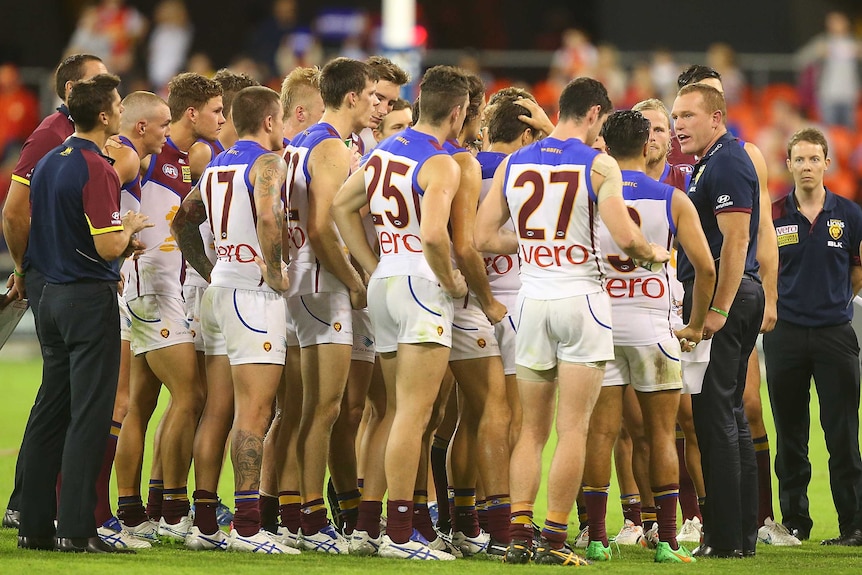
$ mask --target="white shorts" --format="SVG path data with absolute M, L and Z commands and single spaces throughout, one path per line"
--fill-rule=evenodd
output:
M 288 310 L 293 319 L 300 348 L 321 344 L 340 344 L 353 345 L 352 310 L 348 294 L 337 292 L 323 292 L 290 297 L 286 299 Z
M 614 356 L 611 323 L 611 307 L 609 297 L 603 291 L 591 294 L 552 300 L 536 300 L 519 296 L 517 310 L 516 364 L 537 371 L 546 371 L 555 367 L 559 361 L 574 363 L 592 363 L 612 360 Z
M 369 310 L 375 336 L 376 349 L 378 353 L 396 352 L 399 344 L 433 343 L 452 348 L 452 320 L 454 312 L 452 300 L 437 283 L 416 276 L 394 276 L 383 278 L 372 278 L 368 287 Z
M 143 295 L 127 301 L 128 308 L 131 319 L 131 348 L 135 356 L 167 347 L 184 343 L 193 343 L 193 334 L 186 318 L 183 301 L 173 297 L 157 295 Z
M 474 298 L 468 298 L 466 308 L 459 299 L 459 305 L 455 306 L 452 327 L 452 347 L 449 360 L 454 361 L 500 356 L 500 351 L 494 329 L 490 322 Z
M 370 363 L 374 363 L 375 359 L 375 349 L 374 334 L 368 309 L 367 308 L 359 310 L 353 310 L 352 318 L 353 324 L 353 346 L 351 356 L 351 361 L 361 361 Z
M 183 293 L 187 320 L 191 329 L 194 340 L 195 350 L 198 352 L 204 352 L 205 348 L 201 324 L 201 303 L 206 287 L 191 285 L 183 285 Z
M 201 322 L 207 356 L 227 355 L 230 365 L 253 364 L 284 364 L 286 351 L 286 327 L 284 308 L 284 298 L 279 294 L 268 292 L 237 289 L 210 285 L 204 293 L 201 305 Z
M 287 305 L 287 298 L 285 298 L 286 333 L 287 347 L 299 347 L 299 341 L 297 336 L 296 325 L 290 312 Z
M 120 322 L 120 337 L 122 341 L 131 342 L 131 320 L 127 304 L 123 296 L 118 294 L 118 303 Z
M 506 306 L 508 311 L 507 315 L 499 322 L 493 326 L 496 338 L 499 348 L 504 370 L 504 374 L 508 376 L 516 374 L 516 343 L 517 325 L 516 320 L 517 294 L 511 294 L 499 295 L 495 294 L 496 299 Z
M 655 344 L 642 346 L 614 346 L 615 359 L 607 363 L 603 382 L 603 386 L 614 386 L 631 385 L 637 392 L 652 392 L 682 389 L 681 352 L 679 341 L 675 338 Z

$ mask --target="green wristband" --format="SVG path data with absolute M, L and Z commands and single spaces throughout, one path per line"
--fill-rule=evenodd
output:
M 13 269 L 13 274 L 18 277 L 20 278 L 24 278 L 26 274 L 22 272 L 18 272 L 17 269 Z
M 709 310 L 715 312 L 724 317 L 726 318 L 730 317 L 728 312 L 715 307 L 710 306 Z

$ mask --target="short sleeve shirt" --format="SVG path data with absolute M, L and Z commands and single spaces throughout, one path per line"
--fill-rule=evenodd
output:
M 74 125 L 68 110 L 65 105 L 61 105 L 54 114 L 47 116 L 25 142 L 18 161 L 13 171 L 12 179 L 29 187 L 35 165 L 51 150 L 64 142 L 74 131 Z

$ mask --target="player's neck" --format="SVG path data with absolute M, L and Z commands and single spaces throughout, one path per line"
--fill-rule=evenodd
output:
M 699 160 L 703 158 L 708 151 L 713 148 L 713 147 L 718 141 L 722 137 L 727 133 L 727 128 L 723 125 L 718 128 L 713 136 L 703 149 L 694 154 Z
M 589 129 L 589 127 L 585 122 L 577 123 L 571 120 L 565 120 L 559 122 L 555 128 L 551 133 L 549 137 L 564 141 L 573 138 L 577 139 L 584 143 L 590 145 L 586 142 Z
M 659 161 L 651 164 L 647 163 L 643 171 L 653 180 L 659 180 L 663 173 L 666 165 L 666 161 Z
M 640 172 L 645 172 L 646 170 L 645 162 L 643 158 L 615 158 L 621 170 L 635 171 Z
M 487 151 L 489 152 L 502 153 L 508 155 L 516 151 L 522 147 L 520 140 L 516 140 L 512 142 L 497 142 L 491 143 Z
M 815 209 L 819 211 L 823 206 L 825 202 L 826 190 L 822 183 L 809 191 L 798 187 L 794 190 L 797 206 L 800 211 L 806 211 Z
M 191 147 L 197 140 L 195 133 L 191 126 L 182 120 L 170 125 L 170 139 L 179 150 L 187 153 Z
M 143 148 L 143 138 L 135 133 L 133 132 L 128 132 L 121 131 L 119 136 L 126 139 L 131 145 L 134 150 L 137 154 L 139 158 L 143 158 L 146 154 L 142 154 Z
M 419 132 L 432 136 L 442 145 L 449 137 L 451 133 L 451 127 L 445 123 L 442 123 L 438 126 L 434 126 L 426 123 L 420 122 L 413 126 L 413 130 Z
M 103 125 L 98 125 L 95 129 L 88 131 L 82 131 L 76 130 L 72 136 L 89 141 L 93 143 L 101 150 L 105 147 L 107 140 L 111 134 L 107 133 Z
M 360 126 L 358 130 L 353 117 L 348 108 L 343 108 L 338 110 L 327 109 L 321 118 L 320 122 L 329 124 L 336 130 L 341 138 L 345 140 L 350 137 L 355 132 L 362 131 Z

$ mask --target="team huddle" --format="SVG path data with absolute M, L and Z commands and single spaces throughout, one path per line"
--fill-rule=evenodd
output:
M 118 133 L 105 147 L 121 182 L 120 211 L 145 215 L 125 264 L 119 306 L 123 357 L 108 449 L 107 477 L 113 460 L 119 496 L 115 519 L 107 500 L 107 481 L 97 485 L 96 525 L 103 541 L 116 548 L 141 549 L 167 537 L 191 549 L 293 554 L 305 551 L 431 560 L 486 554 L 514 563 L 579 565 L 612 559 L 605 527 L 611 460 L 622 425 L 643 438 L 650 450 L 631 501 L 639 505 L 616 540 L 655 548 L 655 561 L 692 563 L 694 556 L 676 539 L 681 466 L 676 447 L 677 421 L 693 409 L 680 392 L 693 384 L 697 363 L 730 314 L 710 230 L 689 195 L 703 173 L 669 165 L 671 112 L 652 99 L 616 113 L 603 85 L 587 77 L 571 81 L 563 90 L 555 125 L 524 89 L 507 88 L 487 98 L 481 79 L 458 68 L 438 65 L 424 72 L 414 106 L 398 98 L 408 74 L 386 58 L 372 57 L 366 62 L 337 57 L 321 69 L 298 68 L 285 78 L 280 94 L 225 69 L 212 79 L 186 72 L 170 81 L 168 101 L 144 91 L 123 98 Z M 696 496 L 710 495 L 709 513 L 685 512 L 681 540 L 699 543 L 705 557 L 727 548 L 753 555 L 758 528 L 780 529 L 770 518 L 751 527 L 748 519 L 721 518 L 717 472 L 707 444 Z M 713 161 L 716 124 L 701 128 L 696 119 L 725 110 L 721 89 L 696 80 L 680 90 L 672 114 L 683 152 Z M 171 400 L 157 428 L 147 501 L 140 496 L 145 435 L 163 383 Z M 756 194 L 721 197 L 714 213 L 744 214 L 746 239 L 766 215 Z M 558 439 L 549 474 L 547 511 L 543 527 L 533 523 L 533 508 L 542 477 L 541 454 L 554 424 Z M 235 512 L 226 510 L 216 494 L 227 445 L 233 467 Z M 567 543 L 569 516 L 576 503 L 582 511 L 581 556 Z M 749 314 L 756 337 L 765 307 L 762 290 Z M 428 502 L 429 474 L 436 485 L 439 516 L 432 520 Z M 753 240 L 743 276 L 759 280 Z M 73 79 L 86 84 L 106 75 L 103 67 Z M 325 500 L 327 468 L 331 477 L 330 518 Z M 195 478 L 191 500 L 186 488 L 192 460 Z M 754 342 L 740 344 L 746 365 Z

